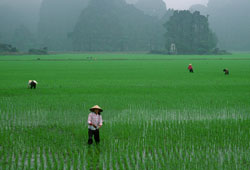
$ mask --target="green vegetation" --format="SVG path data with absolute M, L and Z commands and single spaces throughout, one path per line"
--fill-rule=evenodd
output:
M 0 169 L 126 169 L 250 169 L 250 160 L 250 78 L 250 54 L 236 54 L 228 56 L 175 56 L 132 54 L 62 54 L 60 55 L 32 56 L 0 56 Z M 103 114 L 104 124 L 101 130 L 101 142 L 99 146 L 94 145 L 89 147 L 87 143 L 87 119 L 89 108 L 95 104 L 100 105 L 104 110 Z M 35 79 L 39 83 L 36 90 L 27 89 L 27 84 L 29 79 Z M 195 74 L 188 73 L 187 66 L 192 62 Z M 222 71 L 225 68 L 229 68 L 230 75 L 226 77 Z
M 177 47 L 177 53 L 180 54 L 209 54 L 213 53 L 214 49 L 215 48 L 216 48 L 217 43 L 217 39 L 215 34 L 213 33 L 209 27 L 208 18 L 208 16 L 206 17 L 202 15 L 197 11 L 192 13 L 189 11 L 175 11 L 173 15 L 168 22 L 165 23 L 166 31 L 166 49 L 170 51 L 171 44 L 173 44 L 174 43 Z
M 16 49 L 16 47 L 12 47 L 12 45 L 6 44 L 1 44 L 0 42 L 0 53 L 15 53 L 19 51 Z

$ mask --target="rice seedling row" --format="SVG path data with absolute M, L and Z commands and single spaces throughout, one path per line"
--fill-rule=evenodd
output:
M 250 63 L 239 60 L 226 60 L 231 57 L 249 58 L 250 56 L 245 54 L 229 56 L 211 56 L 210 60 L 201 60 L 203 56 L 178 56 L 177 61 L 171 56 L 144 55 L 144 57 L 151 60 L 129 60 L 135 58 L 142 58 L 142 55 L 117 55 L 122 58 L 127 56 L 128 60 L 104 60 L 109 55 L 105 54 L 96 54 L 96 61 L 77 60 L 88 54 L 70 56 L 78 61 L 47 61 L 48 56 L 39 56 L 41 60 L 37 61 L 35 56 L 31 56 L 30 61 L 17 61 L 11 56 L 4 56 L 0 62 L 0 169 L 114 169 L 205 169 L 250 169 L 250 162 L 250 97 L 250 69 Z M 104 125 L 100 130 L 101 144 L 88 146 L 87 142 L 88 134 L 86 122 L 90 107 L 95 104 L 100 104 L 104 109 L 103 115 Z M 28 79 L 35 79 L 39 82 L 37 90 L 26 89 Z M 185 68 L 191 61 L 194 65 L 195 73 L 190 75 Z M 230 76 L 223 75 L 222 71 L 224 67 L 231 68 Z M 69 57 L 66 53 L 52 57 L 65 59 Z M 211 60 L 217 57 L 225 60 Z M 164 60 L 153 60 L 159 58 Z M 24 60 L 28 56 L 23 56 Z

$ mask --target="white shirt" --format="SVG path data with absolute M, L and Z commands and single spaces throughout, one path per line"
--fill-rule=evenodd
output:
M 89 112 L 88 121 L 88 128 L 92 130 L 97 130 L 101 125 L 102 127 L 102 121 L 103 123 L 102 118 L 102 116 L 93 112 L 91 112 L 90 114 Z M 95 126 L 89 125 L 92 124 L 96 126 L 98 128 L 93 127 Z

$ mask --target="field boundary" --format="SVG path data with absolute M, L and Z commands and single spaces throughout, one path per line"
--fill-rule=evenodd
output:
M 37 62 L 48 61 L 54 62 L 57 61 L 179 61 L 184 60 L 203 61 L 201 60 L 208 61 L 216 61 L 220 60 L 233 61 L 242 61 L 246 60 L 246 61 L 250 60 L 250 58 L 197 58 L 173 59 L 154 59 L 150 58 L 140 59 L 136 58 L 138 59 L 119 58 L 115 59 L 116 58 L 111 58 L 109 59 L 98 59 L 94 60 L 84 59 L 29 59 L 19 60 L 15 59 L 11 60 L 0 60 L 0 62 L 11 61 L 21 62 L 28 61 L 39 61 Z

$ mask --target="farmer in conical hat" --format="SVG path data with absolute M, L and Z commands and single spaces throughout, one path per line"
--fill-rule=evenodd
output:
M 35 80 L 29 80 L 28 84 L 28 88 L 32 89 L 32 88 L 36 89 L 36 85 L 39 83 Z
M 101 113 L 103 111 L 100 106 L 96 105 L 91 108 L 90 109 L 91 112 L 89 113 L 88 120 L 88 134 L 89 138 L 88 139 L 88 143 L 89 145 L 93 143 L 92 137 L 94 136 L 95 142 L 98 143 L 100 142 L 99 130 L 103 124 L 101 123 L 103 123 Z
M 190 73 L 193 73 L 193 69 L 192 64 L 189 64 L 188 69 Z

